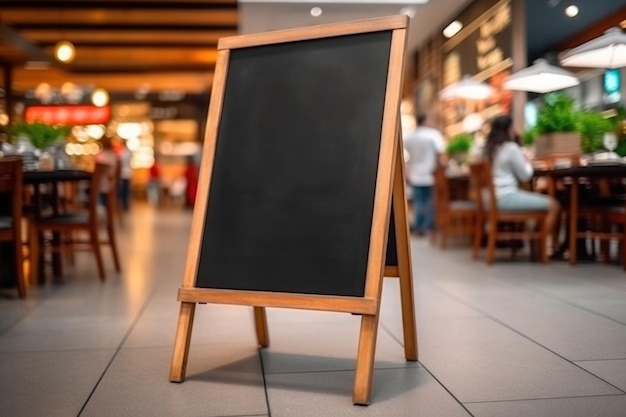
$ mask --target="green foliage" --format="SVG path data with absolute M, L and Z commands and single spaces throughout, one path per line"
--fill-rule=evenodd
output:
M 577 130 L 580 134 L 581 138 L 581 148 L 584 153 L 590 153 L 595 152 L 604 148 L 603 139 L 605 133 L 616 131 L 612 121 L 603 117 L 601 113 L 594 111 L 586 110 L 578 113 L 576 121 L 577 123 Z
M 468 152 L 472 145 L 473 139 L 472 135 L 466 133 L 462 133 L 452 137 L 449 141 L 447 146 L 446 151 L 448 155 L 453 155 Z
M 544 95 L 544 105 L 539 109 L 536 128 L 538 134 L 543 134 L 559 132 L 572 132 L 576 131 L 576 125 L 577 111 L 574 106 L 574 99 L 561 92 L 555 92 Z
M 69 134 L 70 128 L 69 126 L 47 124 L 42 122 L 36 121 L 38 122 L 18 122 L 8 127 L 8 132 L 9 136 L 13 142 L 21 135 L 28 136 L 33 146 L 39 149 L 43 149 L 54 144 L 63 139 Z
M 532 145 L 535 141 L 535 140 L 538 135 L 536 128 L 530 128 L 532 129 L 525 130 L 522 134 L 522 144 L 525 145 Z

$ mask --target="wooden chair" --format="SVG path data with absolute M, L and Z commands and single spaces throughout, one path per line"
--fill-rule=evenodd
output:
M 446 176 L 444 167 L 440 166 L 434 172 L 435 181 L 434 198 L 435 214 L 435 231 L 433 240 L 442 248 L 447 247 L 449 236 L 464 236 L 471 237 L 475 230 L 475 224 L 478 214 L 478 206 L 475 201 L 467 200 L 452 200 L 451 197 L 449 180 Z
M 625 203 L 621 205 L 613 207 L 607 209 L 605 218 L 608 224 L 608 229 L 606 234 L 600 235 L 598 237 L 608 240 L 612 239 L 616 239 L 619 241 L 621 250 L 621 260 L 623 269 L 626 271 L 626 200 Z M 603 248 L 605 251 L 605 261 L 609 262 L 608 245 Z
M 0 194 L 4 194 L 4 197 L 11 200 L 10 212 L 5 217 L 4 213 L 0 214 L 0 242 L 13 242 L 13 254 L 14 268 L 17 279 L 18 297 L 23 298 L 26 296 L 27 288 L 26 278 L 24 274 L 24 260 L 22 242 L 22 221 L 23 199 L 23 183 L 22 179 L 23 173 L 23 162 L 21 158 L 17 157 L 5 157 L 0 159 Z
M 587 180 L 594 187 L 592 195 L 583 199 L 579 196 L 576 210 L 578 219 L 575 238 L 584 240 L 584 248 L 588 248 L 587 242 L 591 243 L 591 251 L 590 256 L 591 260 L 596 260 L 596 243 L 600 243 L 600 250 L 605 263 L 610 263 L 610 241 L 617 241 L 623 253 L 621 255 L 623 267 L 626 271 L 626 200 L 624 193 L 624 185 L 620 184 L 618 194 L 614 194 L 615 188 L 609 191 L 610 183 L 610 178 L 601 178 L 594 182 Z M 580 248 L 574 258 L 575 263 L 580 256 Z
M 496 242 L 500 239 L 523 239 L 536 241 L 540 260 L 545 263 L 548 259 L 546 248 L 547 232 L 546 223 L 547 211 L 502 211 L 498 209 L 493 182 L 491 165 L 488 161 L 470 165 L 472 181 L 477 190 L 478 216 L 475 229 L 473 251 L 473 258 L 478 258 L 480 251 L 482 239 L 485 233 L 485 226 L 487 226 L 487 247 L 486 260 L 487 264 L 492 264 L 495 257 Z M 502 223 L 511 223 L 518 226 L 504 230 L 500 228 Z M 531 221 L 536 222 L 536 230 L 529 230 L 526 224 Z
M 62 251 L 64 245 L 70 245 L 76 249 L 87 246 L 94 254 L 97 265 L 99 278 L 104 281 L 106 277 L 102 257 L 101 244 L 110 244 L 116 272 L 120 272 L 120 265 L 116 243 L 114 226 L 117 191 L 114 180 L 115 170 L 108 164 L 97 163 L 90 184 L 89 196 L 86 211 L 75 213 L 63 213 L 35 221 L 31 228 L 34 234 L 31 240 L 36 243 L 33 246 L 33 257 L 39 260 L 40 242 L 39 236 L 44 232 L 59 233 L 62 237 L 61 247 L 52 247 L 52 250 Z M 107 238 L 103 240 L 100 236 L 99 230 L 103 223 L 106 229 Z M 104 194 L 106 206 L 104 208 L 99 204 L 100 194 Z M 88 240 L 80 240 L 78 233 L 87 234 Z M 102 190 L 101 186 L 103 182 L 108 184 L 107 190 Z

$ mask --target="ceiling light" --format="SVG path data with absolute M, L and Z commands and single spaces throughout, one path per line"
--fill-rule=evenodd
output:
M 313 7 L 310 11 L 311 16 L 316 17 L 317 17 L 321 16 L 322 12 L 322 9 L 319 7 Z
M 494 88 L 487 84 L 476 81 L 470 75 L 465 75 L 461 80 L 446 87 L 439 92 L 439 97 L 443 100 L 453 99 L 455 98 L 477 100 L 484 100 L 490 97 L 494 92 Z
M 109 95 L 107 91 L 102 88 L 98 88 L 93 91 L 93 92 L 91 96 L 91 100 L 94 105 L 98 107 L 102 107 L 108 104 L 109 100 Z
M 58 61 L 65 63 L 69 63 L 73 61 L 75 57 L 75 53 L 76 53 L 74 45 L 70 42 L 66 41 L 61 41 L 56 44 L 54 49 L 55 57 Z
M 564 53 L 561 59 L 561 64 L 565 66 L 593 68 L 620 68 L 626 66 L 626 34 L 622 33 L 621 28 L 615 27 L 609 29 L 602 35 Z
M 569 5 L 565 10 L 565 14 L 569 17 L 574 17 L 579 14 L 579 9 L 578 7 L 574 5 Z
M 446 38 L 450 38 L 457 34 L 463 27 L 463 25 L 460 21 L 456 20 L 455 20 L 443 29 L 443 34 Z
M 537 59 L 533 65 L 517 72 L 511 75 L 504 81 L 503 85 L 504 89 L 532 92 L 541 93 L 545 93 L 571 87 L 579 84 L 579 81 L 574 74 L 559 67 L 551 65 L 544 59 Z

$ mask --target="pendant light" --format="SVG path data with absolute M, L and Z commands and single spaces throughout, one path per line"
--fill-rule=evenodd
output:
M 511 75 L 504 81 L 503 86 L 505 89 L 540 93 L 546 93 L 571 87 L 579 84 L 577 77 L 571 72 L 550 64 L 544 59 L 537 59 L 532 66 L 523 69 Z
M 495 91 L 493 87 L 485 83 L 476 81 L 470 75 L 465 75 L 461 80 L 442 89 L 439 93 L 439 97 L 443 100 L 453 99 L 455 98 L 477 100 L 484 100 L 490 97 Z
M 564 53 L 561 59 L 561 64 L 567 66 L 589 68 L 605 68 L 609 69 L 626 67 L 626 36 L 619 27 L 614 27 L 609 29 L 602 35 Z

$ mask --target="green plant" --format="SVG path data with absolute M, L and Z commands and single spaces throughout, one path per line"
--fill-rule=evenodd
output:
M 68 135 L 70 130 L 70 126 L 58 125 L 53 125 L 38 121 L 34 122 L 25 122 L 23 121 L 12 124 L 8 129 L 8 134 L 12 141 L 15 141 L 19 136 L 24 135 L 28 137 L 34 147 L 39 149 L 43 149 L 54 144 Z
M 450 139 L 447 146 L 446 151 L 448 155 L 454 155 L 468 152 L 472 146 L 473 138 L 470 134 L 466 133 L 462 133 L 454 136 Z
M 578 113 L 576 121 L 577 125 L 577 130 L 581 136 L 581 150 L 585 153 L 591 153 L 600 150 L 604 148 L 603 141 L 604 134 L 615 130 L 613 122 L 605 117 L 600 113 L 592 110 L 586 110 Z
M 561 92 L 545 94 L 544 99 L 544 103 L 538 112 L 537 123 L 535 127 L 538 134 L 545 134 L 559 132 L 575 132 L 577 129 L 576 121 L 578 112 L 574 105 L 574 99 Z
M 525 145 L 531 145 L 534 143 L 536 138 L 538 134 L 536 128 L 530 128 L 532 129 L 525 130 L 522 134 L 522 144 Z

